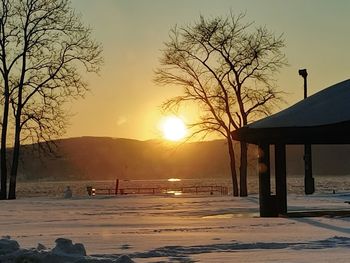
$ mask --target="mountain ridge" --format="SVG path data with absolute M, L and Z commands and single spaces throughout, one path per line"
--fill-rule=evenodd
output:
M 144 141 L 125 138 L 84 136 L 60 139 L 55 141 L 58 147 L 55 156 L 47 155 L 40 156 L 31 150 L 31 145 L 23 145 L 21 159 L 19 169 L 19 179 L 32 181 L 39 180 L 95 180 L 128 179 L 166 179 L 175 177 L 183 179 L 220 178 L 230 178 L 229 161 L 225 140 L 204 141 L 183 143 L 171 143 L 160 140 L 148 140 Z M 350 162 L 346 160 L 350 154 L 350 146 L 313 146 L 313 169 L 315 174 L 324 175 L 339 174 L 350 174 Z M 303 146 L 287 146 L 287 175 L 303 175 Z M 251 146 L 249 156 L 249 176 L 257 175 L 256 167 L 257 161 L 256 147 Z M 238 143 L 236 147 L 236 158 L 239 158 Z

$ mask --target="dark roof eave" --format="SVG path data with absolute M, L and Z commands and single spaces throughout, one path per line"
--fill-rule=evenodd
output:
M 255 128 L 243 127 L 231 133 L 234 140 L 255 144 L 279 144 L 277 143 L 286 144 L 350 144 L 350 121 L 320 126 L 302 127 L 284 127 L 262 128 Z

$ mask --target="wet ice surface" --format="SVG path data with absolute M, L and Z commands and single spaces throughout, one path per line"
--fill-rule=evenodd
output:
M 265 218 L 258 218 L 258 196 L 251 196 L 247 198 L 235 198 L 228 196 L 179 196 L 175 197 L 165 196 L 129 196 L 107 197 L 99 196 L 94 198 L 78 197 L 72 199 L 54 198 L 26 198 L 13 201 L 1 201 L 0 236 L 9 236 L 18 242 L 22 249 L 36 248 L 38 243 L 42 244 L 50 254 L 53 249 L 57 238 L 66 238 L 72 240 L 73 244 L 80 243 L 84 245 L 87 254 L 95 258 L 85 257 L 84 260 L 105 260 L 93 262 L 121 262 L 120 257 L 124 255 L 124 259 L 136 262 L 235 262 L 315 262 L 327 262 L 331 261 L 348 262 L 350 243 L 350 217 Z M 289 195 L 289 210 L 322 209 L 350 209 L 350 205 L 344 202 L 350 199 L 350 195 L 340 193 L 335 195 L 323 194 L 304 196 Z

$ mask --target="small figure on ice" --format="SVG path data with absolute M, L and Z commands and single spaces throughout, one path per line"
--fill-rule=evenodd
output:
M 67 199 L 72 198 L 72 189 L 71 191 L 70 186 L 67 186 L 64 192 L 64 198 Z

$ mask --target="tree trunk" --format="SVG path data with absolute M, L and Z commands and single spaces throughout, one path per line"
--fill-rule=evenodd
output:
M 15 138 L 15 139 L 13 151 L 13 156 L 11 169 L 10 176 L 10 181 L 8 199 L 16 199 L 16 188 L 17 174 L 19 161 L 20 147 L 20 119 L 17 115 L 16 118 Z
M 241 149 L 240 158 L 240 195 L 241 197 L 245 197 L 248 196 L 247 183 L 247 163 L 248 165 L 247 159 L 248 147 L 247 143 L 241 142 L 240 145 Z
M 9 94 L 8 87 L 6 87 L 5 88 L 4 104 L 3 115 L 2 125 L 1 138 L 0 162 L 1 180 L 0 200 L 2 200 L 6 199 L 7 195 L 7 142 L 7 135 L 8 123 L 9 101 Z M 5 86 L 7 86 L 6 83 L 5 84 Z
M 9 188 L 8 199 L 16 199 L 16 189 L 17 175 L 19 160 L 21 141 L 20 143 L 21 127 L 21 120 L 23 107 L 22 103 L 23 99 L 23 87 L 26 71 L 26 66 L 27 56 L 26 52 L 28 49 L 27 42 L 27 38 L 23 49 L 24 51 L 22 59 L 22 67 L 21 76 L 18 88 L 18 95 L 16 108 L 15 115 L 15 135 L 14 142 L 13 155 L 10 176 L 10 183 Z M 26 36 L 26 30 L 25 33 Z
M 24 73 L 22 75 L 20 86 L 18 92 L 18 98 L 17 111 L 15 115 L 15 134 L 13 151 L 12 166 L 11 164 L 10 181 L 8 199 L 16 199 L 16 189 L 17 175 L 19 160 L 21 141 L 20 143 L 21 126 L 22 104 L 23 85 Z M 24 60 L 23 64 L 25 64 L 25 57 Z
M 230 134 L 228 134 L 227 140 L 228 144 L 228 148 L 230 161 L 230 165 L 232 181 L 233 191 L 233 196 L 238 196 L 239 193 L 238 188 L 237 176 L 236 169 L 235 152 L 234 153 L 233 143 L 231 139 Z

